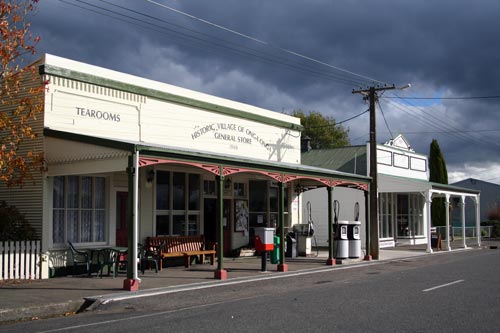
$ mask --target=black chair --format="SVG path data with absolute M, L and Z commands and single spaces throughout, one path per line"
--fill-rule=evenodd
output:
M 70 251 L 72 256 L 73 266 L 73 275 L 77 275 L 76 274 L 78 270 L 78 266 L 85 266 L 86 268 L 86 272 L 90 277 L 91 273 L 91 266 L 92 262 L 90 254 L 87 251 L 83 250 L 77 250 L 74 246 L 69 240 L 68 242 Z
M 161 247 L 149 248 L 146 247 L 141 244 L 138 244 L 138 254 L 141 273 L 144 274 L 145 272 L 145 268 L 147 265 L 150 269 L 153 267 L 155 268 L 155 272 L 158 273 L 158 263 L 161 263 L 160 252 Z
M 114 249 L 110 248 L 106 248 L 98 251 L 98 256 L 99 276 L 102 278 L 104 268 L 107 267 L 107 269 L 108 277 L 111 273 L 113 274 L 113 278 L 116 277 L 117 273 L 117 251 Z

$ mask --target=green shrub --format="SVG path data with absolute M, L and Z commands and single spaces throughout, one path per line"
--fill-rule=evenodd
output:
M 11 241 L 24 240 L 29 240 L 36 239 L 36 232 L 34 228 L 29 224 L 24 215 L 20 213 L 16 207 L 8 205 L 5 201 L 0 201 L 0 241 L 11 240 Z

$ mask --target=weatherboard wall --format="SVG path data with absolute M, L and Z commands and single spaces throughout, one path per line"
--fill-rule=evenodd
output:
M 34 169 L 31 179 L 25 179 L 25 184 L 21 187 L 17 186 L 7 187 L 4 182 L 0 182 L 0 200 L 5 200 L 7 204 L 15 206 L 24 216 L 29 223 L 37 231 L 37 237 L 41 237 L 42 233 L 43 208 L 43 187 L 44 179 L 41 173 Z M 27 152 L 41 152 L 44 150 L 42 133 L 43 129 L 43 115 L 38 114 L 36 118 L 29 121 L 29 124 L 37 136 L 33 139 L 29 139 L 25 138 L 17 151 L 18 155 L 26 156 Z M 37 88 L 40 82 L 32 77 L 31 73 L 25 73 L 21 81 L 22 87 L 21 86 L 20 98 L 25 97 L 32 98 L 35 97 L 28 92 L 32 88 Z M 4 112 L 9 115 L 13 107 L 3 103 L 0 107 L 0 112 Z M 19 116 L 14 116 L 14 119 L 19 119 Z
M 48 89 L 45 100 L 45 127 L 57 130 L 105 138 L 222 154 L 260 159 L 279 162 L 300 163 L 300 119 L 278 113 L 148 80 L 52 56 L 46 55 L 44 66 L 45 79 L 49 81 Z

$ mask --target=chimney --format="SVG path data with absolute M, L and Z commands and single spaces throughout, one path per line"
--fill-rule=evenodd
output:
M 312 149 L 310 143 L 311 140 L 310 137 L 306 136 L 302 138 L 301 139 L 301 153 L 308 152 Z

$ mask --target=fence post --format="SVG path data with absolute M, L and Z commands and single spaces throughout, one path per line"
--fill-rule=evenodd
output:
M 23 241 L 0 241 L 0 280 L 15 279 L 42 279 L 41 244 L 40 240 L 25 240 Z
M 0 241 L 0 280 L 3 280 L 4 278 L 4 267 L 5 263 L 4 256 L 4 242 L 2 241 Z

